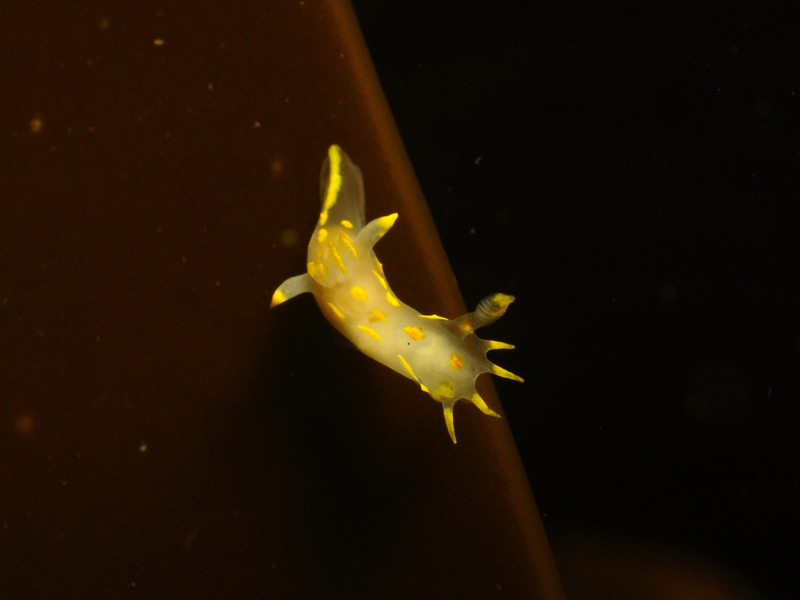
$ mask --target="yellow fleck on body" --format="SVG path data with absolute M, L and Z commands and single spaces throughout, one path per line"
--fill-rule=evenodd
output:
M 341 245 L 351 253 L 353 257 L 357 259 L 358 255 L 356 250 L 350 237 L 345 231 L 341 231 L 339 237 L 339 241 Z
M 373 270 L 372 272 L 377 279 L 378 281 L 385 290 L 388 290 L 389 288 L 388 284 L 385 278 L 378 272 Z
M 424 315 L 420 314 L 419 317 L 425 319 L 448 321 L 448 319 L 435 314 L 429 315 Z
M 341 320 L 344 320 L 346 317 L 344 313 L 332 302 L 328 302 L 328 305 L 336 316 Z
M 325 263 L 316 263 L 316 267 L 317 277 L 320 283 L 324 283 L 327 278 L 328 269 Z
M 413 379 L 418 382 L 418 380 L 411 367 L 409 364 L 402 355 L 398 355 L 399 360 L 400 360 L 403 367 L 406 371 L 411 377 Z
M 357 328 L 371 338 L 376 341 L 381 341 L 381 337 L 375 330 L 361 325 L 357 325 Z
M 404 326 L 403 330 L 410 338 L 416 341 L 420 340 L 424 337 L 424 333 L 420 328 L 413 326 Z
M 345 276 L 347 274 L 347 270 L 340 253 L 338 249 L 331 239 L 327 244 L 330 255 L 333 259 L 338 267 Z
M 442 381 L 433 393 L 434 399 L 441 400 L 445 400 L 454 398 L 454 382 L 447 380 Z
M 366 290 L 361 286 L 354 286 L 350 291 L 353 298 L 361 302 L 366 302 L 368 299 L 368 294 Z

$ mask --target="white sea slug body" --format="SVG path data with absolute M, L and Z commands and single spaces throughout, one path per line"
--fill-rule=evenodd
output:
M 274 293 L 271 306 L 276 306 L 301 293 L 311 292 L 327 320 L 365 354 L 418 383 L 422 389 L 443 406 L 446 425 L 452 441 L 456 442 L 453 420 L 453 407 L 458 400 L 471 402 L 486 414 L 497 417 L 476 391 L 475 382 L 480 373 L 489 372 L 506 378 L 523 381 L 520 377 L 490 362 L 485 356 L 488 350 L 515 348 L 510 344 L 478 338 L 473 331 L 498 320 L 514 300 L 513 296 L 498 293 L 484 298 L 474 311 L 452 320 L 434 315 L 423 315 L 398 299 L 391 289 L 373 247 L 390 229 L 397 218 L 396 213 L 375 219 L 365 225 L 364 188 L 360 170 L 338 146 L 332 145 L 323 164 L 321 175 L 321 212 L 308 247 L 307 272 L 284 281 Z

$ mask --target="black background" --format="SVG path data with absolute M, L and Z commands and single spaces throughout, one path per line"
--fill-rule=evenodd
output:
M 800 32 L 792 15 L 753 3 L 673 4 L 656 9 L 633 3 L 532 3 L 524 8 L 488 1 L 452 5 L 421 2 L 390 3 L 358 1 L 354 4 L 377 70 L 468 305 L 494 290 L 514 294 L 518 300 L 489 336 L 518 344 L 498 362 L 527 379 L 524 385 L 500 381 L 497 386 L 554 545 L 563 531 L 597 531 L 691 548 L 726 564 L 768 593 L 791 598 L 795 577 L 797 420 L 793 417 L 800 389 L 800 289 L 797 265 L 800 150 Z

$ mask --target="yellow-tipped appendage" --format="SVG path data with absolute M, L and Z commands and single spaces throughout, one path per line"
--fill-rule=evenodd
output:
M 491 364 L 491 372 L 496 375 L 505 378 L 520 382 L 524 382 L 523 378 L 520 377 L 513 373 L 498 366 L 494 364 Z
M 288 298 L 284 295 L 280 289 L 277 289 L 274 293 L 271 300 L 270 309 L 281 304 L 287 300 Z
M 456 444 L 457 442 L 454 426 L 453 407 L 456 402 L 448 402 L 443 404 L 444 417 L 446 424 L 447 429 L 453 443 Z
M 494 411 L 490 409 L 481 396 L 476 392 L 475 392 L 471 398 L 471 402 L 485 414 L 491 416 L 495 417 L 500 418 L 500 415 Z

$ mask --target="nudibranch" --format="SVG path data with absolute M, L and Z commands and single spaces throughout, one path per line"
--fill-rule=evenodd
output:
M 327 320 L 365 354 L 414 381 L 436 401 L 442 404 L 446 426 L 452 441 L 456 443 L 452 409 L 458 400 L 470 402 L 487 415 L 499 417 L 478 394 L 475 384 L 479 375 L 486 372 L 522 382 L 522 378 L 490 362 L 486 357 L 488 350 L 513 349 L 514 345 L 478 338 L 473 331 L 499 319 L 514 300 L 513 296 L 500 293 L 493 294 L 480 301 L 475 311 L 451 320 L 435 315 L 423 315 L 398 299 L 390 287 L 381 263 L 372 248 L 390 229 L 398 217 L 397 213 L 374 219 L 365 225 L 365 206 L 364 185 L 360 170 L 339 146 L 331 145 L 321 171 L 321 212 L 308 246 L 307 272 L 285 280 L 274 293 L 271 306 L 276 306 L 302 293 L 311 292 Z

